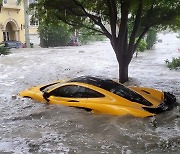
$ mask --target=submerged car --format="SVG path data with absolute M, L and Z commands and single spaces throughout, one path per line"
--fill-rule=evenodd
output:
M 52 104 L 59 104 L 74 107 L 83 108 L 89 110 L 93 112 L 98 113 L 117 115 L 130 115 L 138 117 L 144 117 L 153 116 L 160 113 L 170 109 L 176 104 L 176 99 L 174 95 L 167 92 L 160 91 L 155 89 L 142 87 L 127 87 L 119 83 L 112 80 L 86 76 L 81 76 L 83 77 L 78 77 L 73 79 L 66 82 L 62 81 L 58 81 L 47 85 L 41 86 L 36 86 L 23 91 L 18 94 L 22 97 L 26 97 L 31 98 L 38 101 L 45 102 Z
M 0 44 L 2 45 L 6 48 L 10 49 L 13 48 L 22 48 L 23 46 L 23 44 L 19 41 L 11 40 L 9 41 L 4 41 Z
M 81 44 L 78 38 L 76 37 L 72 37 L 74 38 L 71 38 L 67 45 L 70 46 L 81 46 Z

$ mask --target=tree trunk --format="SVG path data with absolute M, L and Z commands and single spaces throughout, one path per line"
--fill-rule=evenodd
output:
M 128 81 L 128 65 L 127 65 L 124 63 L 119 63 L 119 82 L 124 83 Z
M 111 39 L 111 44 L 113 48 L 116 55 L 117 60 L 119 64 L 119 82 L 123 83 L 128 81 L 128 68 L 130 61 L 129 57 L 131 57 L 130 54 L 132 53 L 128 53 L 127 50 L 127 45 L 126 43 L 122 43 L 122 45 L 123 46 L 119 46 L 120 43 L 116 41 L 112 41 Z M 124 42 L 127 40 L 125 39 L 126 40 L 122 42 Z
M 127 51 L 122 51 L 121 48 L 116 49 L 118 50 L 114 50 L 116 55 L 117 60 L 119 65 L 119 82 L 123 83 L 128 81 L 128 68 L 130 61 L 130 60 L 131 59 L 127 58 L 131 56 L 129 55 L 130 53 L 128 55 Z M 125 54 L 118 54 L 120 53 L 127 53 Z
M 24 10 L 25 24 L 25 38 L 26 48 L 30 48 L 30 43 L 29 30 L 29 18 L 27 13 L 28 7 L 28 1 L 26 0 L 24 0 Z

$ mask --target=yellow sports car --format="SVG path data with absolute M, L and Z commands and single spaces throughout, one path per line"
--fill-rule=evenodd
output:
M 96 113 L 100 113 L 116 115 L 132 115 L 138 117 L 144 117 L 153 116 L 157 114 L 170 109 L 176 104 L 176 100 L 175 96 L 167 92 L 163 92 L 155 89 L 140 87 L 127 87 L 117 82 L 107 79 L 102 79 L 95 77 L 84 76 L 78 77 L 73 79 L 66 82 L 59 81 L 43 86 L 36 86 L 28 89 L 24 91 L 20 92 L 20 96 L 25 97 L 31 98 L 38 101 L 45 102 L 52 104 L 59 104 L 74 107 L 83 108 L 91 111 Z

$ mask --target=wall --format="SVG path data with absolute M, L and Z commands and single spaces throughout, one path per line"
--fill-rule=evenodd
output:
M 3 32 L 5 32 L 6 34 L 7 31 L 11 33 L 9 35 L 11 40 L 18 40 L 22 42 L 26 41 L 25 40 L 24 35 L 24 15 L 23 4 L 17 5 L 16 0 L 5 0 L 8 2 L 3 4 L 0 14 L 0 42 L 3 41 Z

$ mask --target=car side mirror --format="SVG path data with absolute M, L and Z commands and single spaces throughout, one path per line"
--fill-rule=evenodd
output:
M 43 92 L 43 96 L 45 100 L 49 102 L 49 99 L 48 99 L 50 96 L 51 95 L 47 92 Z

